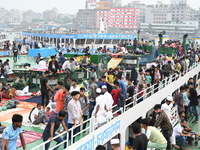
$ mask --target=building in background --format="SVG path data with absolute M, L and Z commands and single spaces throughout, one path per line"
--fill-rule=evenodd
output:
M 16 9 L 12 9 L 8 12 L 9 14 L 9 15 L 13 17 L 15 20 L 16 21 L 21 22 L 23 20 L 22 13 L 20 10 Z
M 140 28 L 144 31 L 148 30 L 150 28 L 156 33 L 158 33 L 164 31 L 168 34 L 175 35 L 182 35 L 186 33 L 189 34 L 196 34 L 197 31 L 199 27 L 199 25 L 198 21 L 182 21 L 184 22 L 180 23 L 173 22 L 165 24 L 157 23 L 141 23 L 141 24 Z
M 55 20 L 57 18 L 58 14 L 58 9 L 56 8 L 51 9 L 53 10 L 47 10 L 43 12 L 43 19 L 47 21 Z
M 96 9 L 79 9 L 79 10 L 76 17 L 73 20 L 73 27 L 75 28 L 94 29 L 96 28 Z
M 141 3 L 141 1 L 132 1 L 132 2 L 127 4 L 125 7 L 130 8 L 138 8 L 139 19 L 139 23 L 145 23 L 145 18 L 147 5 L 144 4 L 146 3 Z
M 191 18 L 192 16 L 191 12 L 192 10 L 190 6 L 185 4 L 180 4 L 176 5 L 171 5 L 170 9 L 171 7 L 172 17 L 172 21 L 174 21 L 178 23 L 180 22 L 180 23 L 184 21 L 189 21 L 193 18 Z
M 187 0 L 171 0 L 171 3 L 169 3 L 173 5 L 176 4 L 187 4 Z
M 138 29 L 139 25 L 139 9 L 137 8 L 111 8 L 110 11 L 110 26 L 121 29 Z
M 170 5 L 161 3 L 157 3 L 156 5 L 150 5 L 146 8 L 145 17 L 145 23 L 154 23 L 163 24 L 170 23 L 172 20 L 172 14 L 171 10 Z
M 32 21 L 34 18 L 34 12 L 31 10 L 29 10 L 23 13 L 23 22 L 28 22 L 26 23 L 32 22 Z

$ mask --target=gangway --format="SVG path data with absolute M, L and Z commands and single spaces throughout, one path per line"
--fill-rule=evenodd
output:
M 133 102 L 127 105 L 120 109 L 122 114 L 107 122 L 106 124 L 99 128 L 95 130 L 95 126 L 94 119 L 96 118 L 92 117 L 84 122 L 89 122 L 88 127 L 84 130 L 81 131 L 69 139 L 69 136 L 67 132 L 62 133 L 53 138 L 54 139 L 63 135 L 67 133 L 67 139 L 58 145 L 61 145 L 67 142 L 67 150 L 95 150 L 97 145 L 104 145 L 114 137 L 119 134 L 120 136 L 120 145 L 122 150 L 124 150 L 126 143 L 128 140 L 128 127 L 136 120 L 141 117 L 145 119 L 147 112 L 153 108 L 155 104 L 160 104 L 162 100 L 163 100 L 169 95 L 170 95 L 177 90 L 184 84 L 187 82 L 190 77 L 194 77 L 197 81 L 199 78 L 200 63 L 196 63 L 188 69 L 184 71 L 184 75 L 178 74 L 171 75 L 170 77 L 166 78 L 160 83 L 158 87 L 154 88 L 154 85 L 144 90 L 144 94 L 142 103 L 136 104 L 136 102 L 139 98 L 136 97 L 139 93 L 133 96 Z M 85 130 L 89 130 L 89 134 L 84 137 L 73 144 L 73 139 L 73 138 L 77 136 L 83 134 Z M 174 126 L 178 122 L 178 114 L 177 109 L 175 106 L 172 112 L 176 117 L 172 122 Z M 43 150 L 46 143 L 51 141 L 47 141 L 31 149 L 32 150 Z M 129 105 L 133 105 L 133 108 L 127 109 Z M 58 146 L 57 144 L 49 150 L 52 150 Z M 71 133 L 73 136 L 73 131 L 74 130 L 70 129 Z M 70 146 L 68 141 L 71 141 L 72 143 Z M 114 111 L 113 114 L 117 114 Z M 152 95 L 148 97 L 147 95 Z

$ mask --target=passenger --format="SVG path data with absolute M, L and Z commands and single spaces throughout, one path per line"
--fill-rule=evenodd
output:
M 197 92 L 194 87 L 194 84 L 191 82 L 188 83 L 189 90 L 188 95 L 189 95 L 188 99 L 189 97 L 190 102 L 188 106 L 188 110 L 191 116 L 195 115 L 195 119 L 194 123 L 198 123 L 198 106 L 199 102 L 198 101 Z M 191 106 L 193 108 L 194 112 L 194 114 L 191 110 Z
M 124 83 L 121 79 L 120 81 L 120 77 L 119 74 L 116 74 L 115 76 L 115 80 L 119 82 L 119 88 L 122 89 L 123 92 L 126 98 L 128 97 L 126 92 L 126 88 Z
M 65 89 L 61 88 L 63 87 L 63 83 L 60 81 L 58 81 L 56 87 L 58 90 L 55 94 L 54 96 L 54 100 L 56 103 L 56 112 L 58 112 L 62 110 L 63 110 L 64 106 L 64 101 L 65 93 Z
M 30 120 L 34 125 L 38 125 L 38 124 L 42 123 L 46 125 L 47 123 L 45 122 L 48 122 L 48 119 L 46 115 L 44 114 L 40 116 L 39 115 L 39 111 L 41 110 L 42 104 L 38 103 L 37 106 L 37 108 L 36 106 L 30 114 L 30 119 L 32 120 Z
M 101 145 L 99 145 L 94 149 L 97 150 L 106 150 L 105 146 Z
M 22 144 L 23 149 L 25 150 L 26 148 L 25 140 L 23 134 L 22 128 L 23 116 L 22 116 L 18 114 L 14 114 L 12 117 L 12 124 L 6 127 L 3 132 L 2 137 L 3 141 L 2 139 L 2 146 L 3 150 L 16 150 L 17 144 L 17 140 L 19 136 L 20 138 L 20 140 Z
M 56 114 L 56 112 L 52 110 L 51 111 L 49 106 L 48 108 L 47 106 L 45 114 L 46 115 L 48 120 L 54 115 Z
M 51 60 L 52 59 L 49 63 L 48 68 L 48 70 L 54 74 L 60 70 L 59 64 L 57 60 L 56 62 L 56 57 L 55 56 L 51 56 Z
M 175 103 L 177 104 L 178 108 L 178 112 L 183 111 L 185 111 L 184 102 L 182 93 L 186 92 L 185 91 L 185 87 L 183 86 L 180 87 L 180 92 L 179 93 L 175 95 Z
M 47 125 L 44 130 L 43 134 L 42 138 L 43 136 L 43 140 L 45 143 L 48 139 L 49 140 L 51 141 L 45 144 L 45 150 L 48 150 L 50 145 L 50 142 L 53 140 L 53 136 L 54 137 L 58 135 L 55 133 L 60 126 L 61 123 L 63 127 L 66 132 L 68 132 L 68 130 L 63 120 L 66 116 L 66 114 L 63 110 L 59 112 L 58 115 L 53 115 L 50 119 Z M 60 137 L 54 139 L 57 142 L 58 145 L 60 143 L 64 140 Z M 56 146 L 58 147 L 54 148 L 54 150 L 56 150 L 61 146 Z
M 76 79 L 72 79 L 71 85 L 72 83 L 72 85 L 69 92 L 72 93 L 73 91 L 77 91 L 80 92 L 80 88 L 77 84 L 77 80 Z
M 104 118 L 106 111 L 106 103 L 105 99 L 103 99 L 102 95 L 100 95 L 102 91 L 100 90 L 102 89 L 98 88 L 96 90 L 97 95 L 96 100 L 96 104 L 92 113 L 92 116 L 95 116 L 95 123 L 93 125 L 95 124 L 98 123 L 97 127 L 96 125 L 94 126 L 97 128 L 105 124 L 106 120 L 105 116 Z
M 113 117 L 112 111 L 113 99 L 110 93 L 108 93 L 107 88 L 105 85 L 101 87 L 102 93 L 103 94 L 102 97 L 105 101 L 106 103 L 106 110 L 107 110 L 106 114 L 108 119 L 112 119 Z
M 42 70 L 47 69 L 47 67 L 46 63 L 43 59 L 43 57 L 40 57 L 40 60 L 38 64 L 38 70 Z
M 167 144 L 167 142 L 165 138 L 160 131 L 156 128 L 152 126 L 149 126 L 149 120 L 147 119 L 143 119 L 141 120 L 142 132 L 144 135 L 145 133 L 149 141 L 148 144 L 148 146 L 146 147 L 151 148 L 156 148 L 156 150 L 166 150 Z
M 114 139 L 110 140 L 112 150 L 120 150 L 120 143 L 119 139 Z
M 73 135 L 77 134 L 80 130 L 80 126 L 77 127 L 77 125 L 82 124 L 82 117 L 83 113 L 81 107 L 81 105 L 79 101 L 80 97 L 80 93 L 78 91 L 74 91 L 71 93 L 72 99 L 73 100 L 70 100 L 67 107 L 68 113 L 68 129 L 74 128 L 73 129 Z M 69 139 L 71 139 L 71 131 L 69 134 Z M 73 140 L 74 142 L 74 137 Z
M 90 80 L 88 97 L 90 101 L 89 116 L 91 117 L 93 109 L 94 109 L 96 101 L 95 102 L 97 95 L 96 90 L 98 87 L 98 86 L 95 82 L 95 78 L 93 77 L 91 77 Z
M 135 122 L 134 122 L 132 126 L 132 128 L 134 135 L 134 139 L 132 145 L 132 149 L 135 150 L 147 150 L 147 148 L 148 140 L 146 135 L 141 133 L 141 125 L 139 123 Z
M 172 116 L 171 111 L 173 107 L 174 101 L 173 102 L 173 97 L 172 96 L 168 96 L 166 99 L 166 101 L 163 105 L 162 103 L 161 110 L 162 110 L 166 113 L 172 125 L 173 125 L 172 122 L 173 119 L 175 119 L 175 116 Z M 171 138 L 172 143 L 172 147 L 180 148 L 180 147 L 176 145 L 176 142 L 174 133 L 173 131 Z
M 79 100 L 83 114 L 83 122 L 87 120 L 89 115 L 89 110 L 90 104 L 89 100 L 87 96 L 85 96 L 85 88 L 80 88 L 80 99 Z M 82 129 L 84 130 L 86 128 L 87 122 L 83 124 L 83 128 Z
M 187 132 L 184 131 L 184 125 L 185 127 L 187 123 L 186 120 L 182 119 L 180 123 L 179 123 L 174 127 L 174 131 L 176 139 L 176 141 L 179 141 L 180 143 L 180 148 L 181 150 L 185 150 L 185 148 L 184 148 L 187 137 L 191 137 L 191 134 Z
M 157 128 L 160 127 L 163 134 L 163 135 L 167 141 L 167 149 L 165 150 L 171 150 L 171 139 L 170 139 L 172 135 L 173 130 L 172 125 L 170 122 L 170 121 L 166 113 L 162 110 L 161 111 L 161 106 L 160 104 L 156 104 L 154 107 L 154 109 L 155 113 L 159 115 L 156 121 L 154 126 Z

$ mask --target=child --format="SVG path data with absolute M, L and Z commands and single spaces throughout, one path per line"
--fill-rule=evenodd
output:
M 46 109 L 46 113 L 45 113 L 48 119 L 50 119 L 54 114 L 55 116 L 55 111 L 51 110 L 53 111 L 50 111 L 50 107 L 47 107 Z
M 150 72 L 146 72 L 146 76 L 145 77 L 147 86 L 149 83 L 151 86 L 152 77 L 150 76 Z

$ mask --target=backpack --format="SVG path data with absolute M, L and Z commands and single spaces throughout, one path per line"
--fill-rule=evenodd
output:
M 120 107 L 124 107 L 125 102 L 126 98 L 125 95 L 121 89 L 117 89 L 118 93 L 117 106 Z
M 29 114 L 28 118 L 32 123 L 31 119 L 31 115 L 33 111 L 36 107 L 33 107 Z

